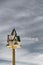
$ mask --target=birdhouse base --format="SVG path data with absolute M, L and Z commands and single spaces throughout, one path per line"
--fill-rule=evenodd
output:
M 19 45 L 11 45 L 13 46 L 9 45 L 6 47 L 10 48 L 14 48 L 13 49 L 17 48 L 21 48 L 21 46 Z

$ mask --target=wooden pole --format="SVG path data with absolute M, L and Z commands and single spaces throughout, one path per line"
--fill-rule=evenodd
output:
M 12 48 L 12 65 L 15 65 L 15 49 Z

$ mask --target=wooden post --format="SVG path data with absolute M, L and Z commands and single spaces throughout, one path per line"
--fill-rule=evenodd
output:
M 12 65 L 15 65 L 15 49 L 12 48 Z

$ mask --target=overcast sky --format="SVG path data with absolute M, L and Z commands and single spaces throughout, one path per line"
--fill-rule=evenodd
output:
M 12 62 L 12 53 L 11 49 L 7 48 L 6 49 L 7 39 L 7 35 L 11 33 L 12 29 L 15 28 L 17 32 L 18 36 L 19 35 L 21 39 L 22 48 L 16 50 L 16 65 L 43 65 L 43 0 L 0 0 L 0 65 L 12 65 L 11 60 Z

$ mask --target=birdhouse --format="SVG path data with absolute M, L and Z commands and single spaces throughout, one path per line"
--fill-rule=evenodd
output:
M 16 48 L 21 47 L 21 45 L 20 36 L 17 36 L 16 30 L 14 28 L 11 33 L 11 35 L 8 35 L 7 38 L 7 43 L 8 41 L 7 47 L 18 47 Z

